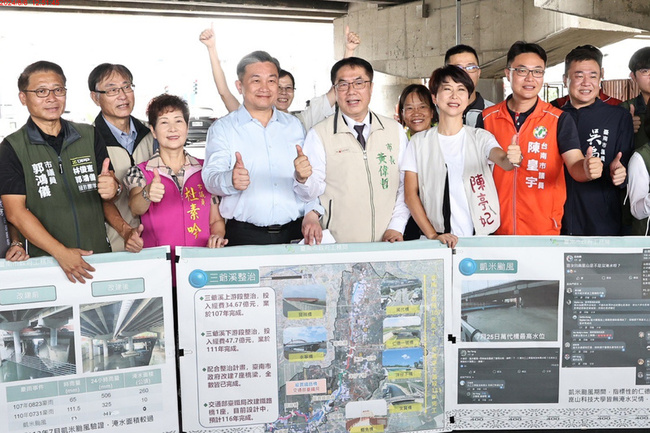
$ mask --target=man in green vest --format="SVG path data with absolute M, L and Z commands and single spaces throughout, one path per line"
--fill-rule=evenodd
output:
M 337 107 L 334 114 L 312 128 L 306 136 L 303 148 L 294 161 L 294 192 L 304 201 L 319 199 L 325 211 L 319 221 L 324 229 L 328 229 L 338 243 L 388 241 L 387 242 L 403 241 L 403 235 L 410 213 L 404 201 L 403 173 L 400 173 L 399 166 L 408 141 L 403 128 L 394 120 L 374 113 L 369 108 L 372 93 L 374 72 L 371 64 L 366 60 L 355 57 L 349 57 L 336 62 L 329 73 L 336 95 Z M 306 224 L 317 222 L 320 215 L 313 211 L 305 215 Z
M 93 126 L 73 123 L 61 118 L 66 104 L 66 78 L 60 66 L 46 61 L 39 61 L 28 66 L 18 78 L 19 97 L 30 113 L 27 123 L 0 143 L 0 197 L 4 205 L 7 220 L 17 228 L 27 241 L 28 253 L 33 257 L 49 255 L 55 258 L 70 281 L 85 283 L 95 269 L 82 258 L 94 253 L 110 252 L 110 247 L 106 238 L 102 200 L 112 200 L 117 193 L 119 184 L 112 173 L 106 147 L 95 143 Z

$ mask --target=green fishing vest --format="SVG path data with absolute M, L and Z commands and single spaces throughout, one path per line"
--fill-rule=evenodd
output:
M 95 253 L 111 252 L 106 236 L 102 201 L 97 191 L 97 180 L 98 166 L 95 156 L 93 127 L 89 125 L 70 123 L 61 119 L 64 135 L 64 140 L 60 157 L 56 152 L 43 138 L 31 122 L 6 138 L 11 145 L 22 165 L 25 177 L 26 195 L 26 206 L 36 217 L 52 236 L 67 247 L 91 250 Z M 28 253 L 34 257 L 48 255 L 45 251 L 30 243 Z

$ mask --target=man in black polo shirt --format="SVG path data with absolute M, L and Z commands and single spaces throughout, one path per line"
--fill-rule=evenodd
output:
M 561 234 L 584 236 L 622 236 L 622 210 L 621 195 L 626 177 L 626 167 L 633 151 L 633 133 L 632 118 L 629 112 L 622 107 L 609 105 L 599 99 L 600 83 L 602 76 L 602 54 L 599 49 L 591 45 L 583 45 L 575 48 L 567 54 L 565 61 L 564 83 L 569 92 L 569 100 L 560 108 L 573 116 L 577 126 L 581 149 L 584 154 L 591 147 L 594 156 L 600 158 L 605 168 L 601 177 L 590 182 L 576 182 L 572 177 L 565 174 L 567 193 L 561 230 Z

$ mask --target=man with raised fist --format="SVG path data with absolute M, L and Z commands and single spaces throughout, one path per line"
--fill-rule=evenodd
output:
M 303 202 L 293 191 L 294 160 L 297 156 L 297 147 L 303 144 L 304 130 L 299 120 L 295 117 L 279 111 L 274 106 L 278 93 L 279 61 L 263 51 L 256 51 L 244 57 L 237 66 L 237 89 L 243 97 L 243 105 L 212 125 L 208 131 L 206 149 L 206 161 L 202 172 L 205 184 L 209 192 L 221 196 L 220 210 L 223 217 L 227 219 L 228 245 L 254 245 L 286 243 L 304 237 L 307 243 L 320 242 L 322 234 L 318 221 L 303 224 L 303 217 L 307 212 L 320 209 L 317 200 Z
M 19 97 L 30 113 L 27 123 L 19 130 L 7 137 L 0 145 L 0 195 L 5 208 L 7 220 L 15 226 L 28 242 L 27 251 L 31 257 L 50 255 L 55 258 L 70 281 L 84 283 L 95 269 L 84 260 L 83 256 L 111 251 L 106 236 L 102 200 L 113 200 L 118 186 L 110 170 L 110 162 L 105 146 L 95 143 L 93 126 L 69 122 L 61 118 L 66 104 L 66 78 L 60 66 L 46 61 L 39 61 L 26 67 L 18 79 Z

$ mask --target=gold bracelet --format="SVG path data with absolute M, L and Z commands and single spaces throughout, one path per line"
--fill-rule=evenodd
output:
M 19 241 L 13 241 L 12 243 L 11 241 L 10 247 L 17 246 L 21 246 L 19 247 L 24 248 L 23 243 Z

